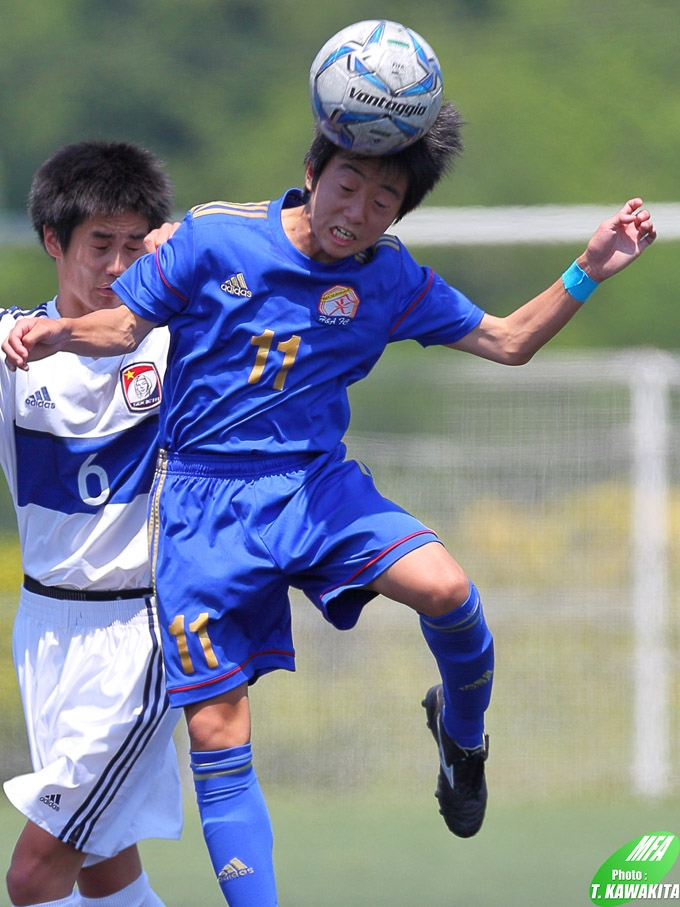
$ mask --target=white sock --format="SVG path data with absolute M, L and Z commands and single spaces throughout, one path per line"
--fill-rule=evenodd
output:
M 142 871 L 141 875 L 132 883 L 114 894 L 101 898 L 89 898 L 80 896 L 80 901 L 74 902 L 74 907 L 79 904 L 83 907 L 166 907 L 161 900 L 150 887 L 149 880 L 146 872 Z M 60 901 L 57 907 L 61 907 Z M 70 901 L 67 907 L 71 907 Z

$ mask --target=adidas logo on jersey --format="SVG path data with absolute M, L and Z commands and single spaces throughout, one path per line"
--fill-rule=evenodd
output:
M 60 811 L 60 806 L 61 794 L 57 793 L 58 794 L 47 794 L 41 797 L 40 801 L 56 811 Z
M 232 858 L 222 869 L 218 876 L 218 882 L 225 882 L 254 873 L 254 869 L 248 866 L 237 858 Z
M 55 404 L 51 399 L 47 389 L 44 385 L 41 389 L 30 395 L 26 398 L 25 402 L 27 406 L 51 409 L 55 409 Z
M 221 284 L 221 289 L 231 295 L 252 298 L 252 293 L 248 288 L 243 273 L 239 273 L 234 275 Z

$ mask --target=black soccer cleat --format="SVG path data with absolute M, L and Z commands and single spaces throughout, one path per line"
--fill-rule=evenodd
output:
M 442 725 L 441 718 L 443 707 L 443 690 L 441 684 L 431 687 L 422 703 L 426 711 L 427 724 L 437 743 L 440 756 L 440 768 L 435 795 L 439 802 L 440 812 L 447 826 L 452 833 L 462 838 L 473 837 L 479 830 L 483 822 L 487 803 L 487 790 L 484 764 L 488 756 L 488 735 L 484 736 L 484 743 L 475 749 L 464 749 L 451 740 Z

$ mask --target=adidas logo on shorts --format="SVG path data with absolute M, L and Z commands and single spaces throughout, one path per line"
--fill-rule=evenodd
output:
M 57 793 L 58 794 L 47 794 L 41 797 L 40 801 L 56 811 L 59 811 L 60 809 L 61 794 Z

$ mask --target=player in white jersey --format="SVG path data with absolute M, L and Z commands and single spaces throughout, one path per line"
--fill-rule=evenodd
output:
M 25 576 L 13 633 L 13 653 L 24 707 L 33 771 L 5 782 L 6 796 L 28 819 L 15 847 L 6 879 L 13 905 L 96 905 L 100 907 L 157 907 L 162 904 L 143 871 L 136 842 L 146 837 L 179 838 L 182 820 L 180 780 L 172 735 L 178 714 L 169 709 L 150 572 L 146 524 L 148 497 L 155 463 L 158 417 L 168 345 L 167 330 L 158 329 L 131 355 L 95 359 L 60 354 L 29 373 L 0 372 L 0 461 L 15 504 Z M 145 149 L 125 143 L 82 142 L 60 149 L 35 174 L 28 207 L 40 241 L 57 265 L 58 295 L 29 313 L 15 308 L 0 310 L 0 337 L 4 338 L 23 316 L 74 317 L 118 304 L 110 284 L 145 251 L 144 236 L 170 216 L 171 186 L 158 160 Z

